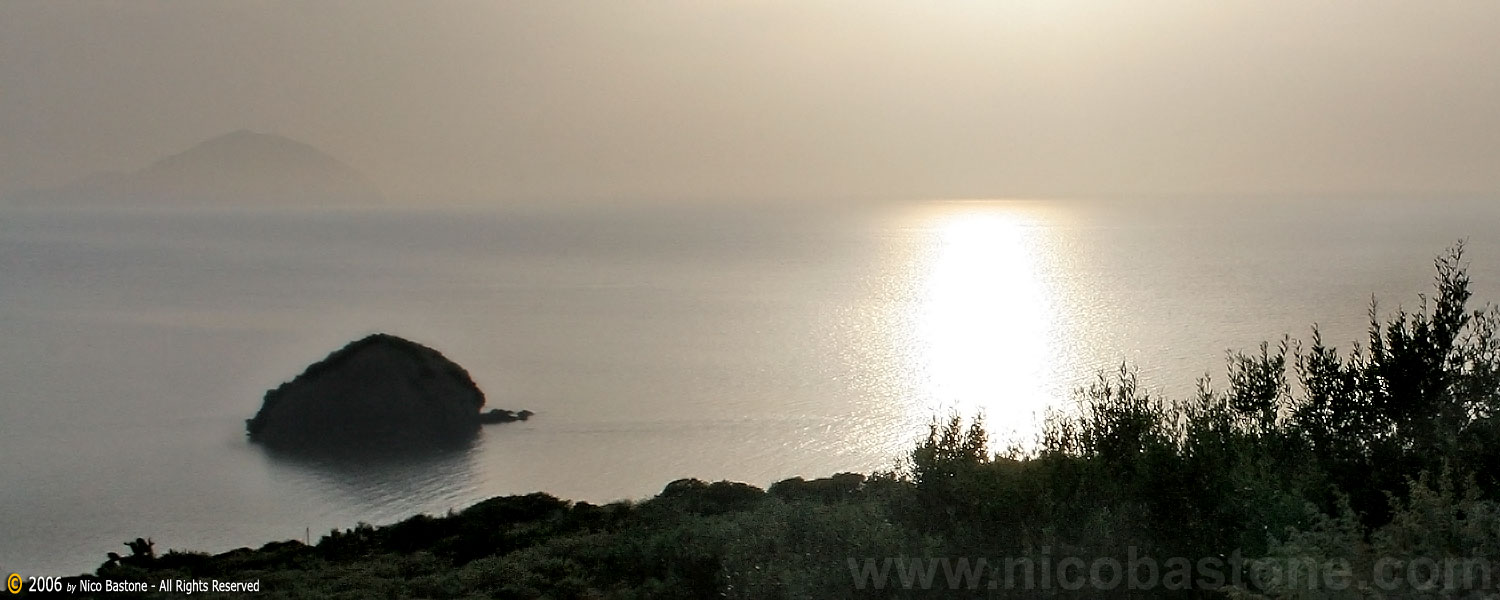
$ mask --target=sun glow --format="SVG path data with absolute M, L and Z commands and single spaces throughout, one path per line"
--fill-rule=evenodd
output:
M 917 357 L 922 375 L 921 385 L 928 404 L 917 408 L 930 416 L 954 410 L 967 417 L 983 411 L 993 433 L 1025 433 L 1031 430 L 1039 414 L 1051 400 L 1049 387 L 1052 377 L 1054 303 L 1038 272 L 1037 226 L 1022 212 L 986 205 L 943 214 L 936 222 L 916 322 Z

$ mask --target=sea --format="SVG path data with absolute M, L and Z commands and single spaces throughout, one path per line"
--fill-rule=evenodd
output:
M 1222 383 L 1227 353 L 1308 339 L 1315 323 L 1326 342 L 1346 351 L 1368 335 L 1369 311 L 1419 310 L 1432 289 L 1433 259 L 1463 240 L 1477 306 L 1500 299 L 1500 206 L 1493 198 L 1301 198 L 929 201 L 796 205 L 690 203 L 604 206 L 507 206 L 326 208 L 0 207 L 0 571 L 50 577 L 91 571 L 127 540 L 150 536 L 158 548 L 214 552 L 290 539 L 315 541 L 330 530 L 457 510 L 490 496 L 539 492 L 594 503 L 650 497 L 675 479 L 734 480 L 765 487 L 783 478 L 894 470 L 934 419 L 982 417 L 995 449 L 1030 447 L 1046 415 L 1072 410 L 1078 389 L 1125 366 L 1154 395 L 1185 399 L 1202 379 Z M 462 452 L 359 464 L 274 456 L 246 440 L 244 425 L 268 391 L 353 339 L 388 332 L 433 347 L 468 370 L 493 407 L 536 412 L 530 421 L 486 426 L 474 447 Z

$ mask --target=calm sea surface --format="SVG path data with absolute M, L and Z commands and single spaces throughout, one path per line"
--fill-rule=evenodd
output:
M 1458 238 L 1467 238 L 1477 302 L 1500 301 L 1500 210 L 1491 202 L 1310 201 L 1245 203 L 949 202 L 844 210 L 623 209 L 578 215 L 514 210 L 167 211 L 6 209 L 0 212 L 0 572 L 61 576 L 91 570 L 127 539 L 150 535 L 159 547 L 219 551 L 454 508 L 494 495 L 537 491 L 595 502 L 649 496 L 676 478 L 733 479 L 764 486 L 783 478 L 889 468 L 935 415 L 984 412 L 992 430 L 1025 443 L 1047 407 L 1067 407 L 1072 389 L 1124 361 L 1138 366 L 1145 385 L 1169 396 L 1185 396 L 1205 372 L 1222 379 L 1224 353 L 1288 334 L 1305 339 L 1313 322 L 1341 349 L 1363 336 L 1372 293 L 1388 308 L 1413 307 L 1430 288 L 1432 259 Z M 468 454 L 365 466 L 286 461 L 245 442 L 242 428 L 265 392 L 350 340 L 380 330 L 432 345 L 469 370 L 494 407 L 537 411 L 532 421 L 491 427 Z

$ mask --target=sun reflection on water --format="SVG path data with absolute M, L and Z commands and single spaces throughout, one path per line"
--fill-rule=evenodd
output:
M 1028 437 L 1045 407 L 1055 401 L 1056 346 L 1054 297 L 1042 278 L 1040 226 L 1027 212 L 1003 204 L 967 203 L 936 215 L 926 230 L 930 232 L 913 322 L 913 353 L 922 402 L 916 403 L 914 416 L 923 421 L 955 411 L 968 417 L 983 412 L 993 434 Z

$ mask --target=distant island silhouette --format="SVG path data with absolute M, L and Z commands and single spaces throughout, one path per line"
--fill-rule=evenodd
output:
M 12 195 L 12 200 L 25 204 L 74 202 L 79 203 L 223 204 L 365 204 L 379 201 L 383 197 L 361 172 L 312 146 L 283 136 L 239 130 L 206 140 L 182 152 L 163 158 L 135 172 L 97 174 L 60 187 Z
M 465 369 L 431 348 L 393 335 L 380 333 L 350 343 L 309 367 L 297 377 L 267 392 L 259 412 L 246 422 L 249 439 L 275 449 L 290 451 L 383 452 L 450 446 L 471 440 L 484 423 L 526 420 L 532 412 L 495 409 L 481 414 L 486 398 Z

